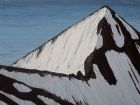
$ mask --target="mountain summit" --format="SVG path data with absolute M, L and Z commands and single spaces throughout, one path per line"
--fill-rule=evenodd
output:
M 136 30 L 135 30 L 121 18 L 112 10 L 109 7 L 105 6 L 83 19 L 79 22 L 70 27 L 59 34 L 41 46 L 28 54 L 13 64 L 14 67 L 20 67 L 24 68 L 33 69 L 45 70 L 58 73 L 69 74 L 77 74 L 79 70 L 85 76 L 87 72 L 92 71 L 92 65 L 98 63 L 98 65 L 101 69 L 105 69 L 109 71 L 111 73 L 110 67 L 107 63 L 107 55 L 106 54 L 118 52 L 121 53 L 121 52 L 125 52 L 128 57 L 132 56 L 134 57 L 130 57 L 133 59 L 133 63 L 137 68 L 139 70 L 140 68 L 137 67 L 140 64 L 137 59 L 139 59 L 138 54 L 138 50 L 137 54 L 131 55 L 125 51 L 129 45 L 138 46 L 139 46 L 137 42 L 139 42 L 139 36 Z M 133 52 L 134 48 L 130 48 L 128 52 L 132 50 Z M 136 47 L 135 50 L 137 50 L 138 49 Z M 109 57 L 108 57 L 109 60 L 111 58 Z M 134 61 L 134 59 L 137 60 L 137 61 Z
M 28 68 L 31 69 L 48 70 L 54 72 L 68 74 L 74 73 L 75 74 L 79 71 L 80 71 L 84 74 L 85 74 L 84 67 L 85 60 L 87 56 L 91 54 L 91 52 L 93 52 L 96 46 L 98 37 L 98 26 L 101 20 L 106 17 L 111 16 L 111 13 L 109 9 L 110 8 L 104 7 L 103 8 L 99 10 L 87 17 L 82 20 L 69 28 L 65 30 L 47 42 L 35 50 L 31 52 L 21 59 L 16 62 L 13 66 L 18 67 Z
M 112 10 L 108 7 L 105 6 L 90 15 L 62 32 L 47 42 L 17 61 L 12 65 L 13 67 L 0 66 L 0 80 L 5 82 L 0 82 L 0 97 L 2 97 L 2 101 L 9 103 L 12 102 L 20 103 L 20 105 L 34 105 L 34 103 L 38 105 L 104 105 L 140 105 L 140 36 L 138 32 L 130 25 L 123 19 Z
M 116 84 L 117 81 L 114 75 L 112 64 L 115 59 L 120 59 L 117 57 L 121 57 L 128 60 L 130 62 L 126 64 L 128 64 L 134 66 L 138 73 L 140 74 L 140 64 L 139 60 L 140 60 L 139 52 L 140 48 L 139 49 L 140 44 L 139 35 L 137 31 L 127 23 L 118 15 L 112 10 L 109 7 L 105 6 L 100 9 L 83 19 L 79 22 L 73 25 L 56 36 L 47 42 L 25 56 L 13 64 L 14 67 L 18 67 L 30 69 L 46 70 L 52 72 L 65 74 L 67 75 L 72 74 L 76 75 L 81 74 L 82 76 L 86 76 L 86 79 L 95 78 L 96 78 L 96 75 L 94 71 L 95 65 L 97 65 L 101 73 L 106 80 L 111 84 Z M 115 58 L 113 57 L 116 56 Z

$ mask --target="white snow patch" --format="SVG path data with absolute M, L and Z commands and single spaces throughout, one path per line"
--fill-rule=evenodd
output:
M 129 90 L 133 90 L 137 91 L 129 74 L 128 71 L 131 73 L 132 73 L 132 69 L 135 74 L 139 82 L 140 80 L 140 76 L 139 76 L 137 71 L 129 58 L 125 53 L 119 53 L 113 50 L 109 51 L 108 50 L 105 54 L 107 58 L 109 64 L 113 71 L 114 71 L 115 77 L 117 77 L 117 81 L 119 79 L 123 79 L 120 81 L 124 81 L 124 84 L 128 85 L 128 87 L 132 88 Z M 140 90 L 140 88 L 139 84 L 136 80 L 133 74 L 131 74 L 133 77 L 134 81 L 136 84 L 138 89 Z M 127 77 L 130 81 L 124 79 Z M 133 85 L 130 85 L 131 82 Z M 122 75 L 119 74 L 122 73 Z M 130 93 L 133 94 L 135 93 Z M 136 94 L 138 94 L 137 92 Z
M 111 27 L 113 34 L 114 41 L 115 41 L 117 46 L 121 48 L 122 47 L 124 46 L 124 36 L 121 31 L 119 26 L 119 29 L 121 33 L 120 34 L 117 30 L 116 24 L 117 25 L 116 21 L 113 19 L 112 15 L 109 10 L 108 10 L 105 15 L 106 18 L 108 23 L 112 26 Z
M 0 101 L 0 105 L 9 105 L 7 103 Z
M 16 83 L 13 84 L 13 85 L 18 91 L 23 92 L 31 92 L 32 90 L 28 87 L 22 84 Z
M 43 96 L 38 95 L 37 97 L 42 100 L 42 101 L 48 105 L 60 105 L 60 104 L 51 99 L 48 98 Z
M 96 49 L 100 49 L 103 45 L 103 39 L 101 35 L 98 35 L 97 46 L 96 44 Z

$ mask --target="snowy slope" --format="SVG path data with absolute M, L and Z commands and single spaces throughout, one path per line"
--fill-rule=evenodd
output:
M 16 62 L 12 67 L 0 66 L 0 104 L 5 105 L 5 104 L 18 105 L 60 105 L 140 105 L 140 41 L 138 32 L 132 27 L 113 11 L 107 7 L 103 7 L 94 13 L 77 23 L 43 45 Z
M 54 72 L 69 74 L 73 73 L 75 74 L 80 70 L 84 75 L 84 62 L 87 56 L 94 50 L 97 40 L 97 26 L 99 21 L 104 17 L 107 10 L 107 8 L 103 8 L 103 9 L 98 11 L 93 15 L 90 16 L 86 18 L 82 21 L 78 23 L 61 33 L 57 36 L 40 47 L 34 51 L 24 57 L 20 60 L 14 64 L 14 66 L 26 68 L 34 69 L 46 70 L 50 70 Z
M 95 46 L 98 49 L 102 47 L 104 42 L 105 43 L 110 43 L 108 42 L 103 41 L 103 36 L 105 36 L 104 33 L 101 32 L 102 28 L 106 27 L 107 24 L 111 25 L 108 27 L 107 31 L 111 29 L 108 29 L 111 28 L 113 38 L 114 42 L 116 45 L 115 47 L 121 48 L 124 46 L 125 40 L 124 41 L 125 37 L 120 25 L 117 20 L 119 20 L 129 32 L 131 35 L 130 37 L 133 39 L 138 39 L 138 36 L 135 30 L 134 30 L 124 21 L 120 18 L 117 14 L 113 13 L 113 11 L 106 7 L 103 7 L 81 21 L 69 28 L 64 31 L 57 36 L 53 38 L 35 50 L 31 52 L 24 57 L 13 64 L 14 67 L 19 67 L 31 69 L 48 70 L 52 72 L 62 73 L 67 74 L 72 74 L 70 73 L 76 74 L 79 70 L 84 76 L 85 74 L 85 69 L 84 71 L 85 61 L 90 54 L 95 50 Z M 110 35 L 106 35 L 106 38 L 111 37 Z M 105 22 L 106 20 L 105 24 L 106 25 L 101 25 Z M 115 19 L 116 17 L 117 19 L 116 21 Z M 97 42 L 98 39 L 98 44 Z
M 106 53 L 108 60 L 113 59 L 115 60 L 109 61 L 109 63 L 113 69 L 113 71 L 117 80 L 117 84 L 113 85 L 108 84 L 103 77 L 97 65 L 96 64 L 92 65 L 94 66 L 94 70 L 97 77 L 96 79 L 91 79 L 87 81 L 83 80 L 78 80 L 77 78 L 62 74 L 52 73 L 45 71 L 31 70 L 8 67 L 0 66 L 0 92 L 1 102 L 4 102 L 10 105 L 9 101 L 5 101 L 6 99 L 8 100 L 12 100 L 13 103 L 18 103 L 16 104 L 11 104 L 12 105 L 17 105 L 17 104 L 22 105 L 77 105 L 140 105 L 140 83 L 139 85 L 140 80 L 140 76 L 139 76 L 129 58 L 123 53 L 118 53 L 114 51 L 110 51 Z

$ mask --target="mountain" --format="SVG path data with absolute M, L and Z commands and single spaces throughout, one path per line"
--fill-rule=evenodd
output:
M 4 104 L 5 103 L 13 105 L 18 105 L 16 104 L 25 105 L 47 105 L 45 104 L 52 105 L 140 105 L 140 39 L 140 35 L 136 30 L 117 14 L 106 5 L 70 27 L 62 32 L 22 58 L 17 61 L 12 65 L 14 67 L 0 66 L 0 103 Z

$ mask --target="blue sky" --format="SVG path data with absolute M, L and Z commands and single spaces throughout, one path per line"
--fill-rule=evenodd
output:
M 140 3 L 140 0 L 0 0 L 0 4 L 3 5 L 3 4 L 6 5 L 19 5 L 17 4 L 22 5 L 27 5 L 42 4 L 50 4 L 48 3 L 53 4 L 70 4 L 68 5 L 73 4 L 79 4 L 84 3 L 82 4 L 94 3 L 99 2 L 97 3 L 110 4 L 116 4 L 131 5 L 136 5 Z
M 90 14 L 92 12 L 98 9 L 102 6 L 104 5 L 108 5 L 110 7 L 126 20 L 129 23 L 135 28 L 140 31 L 140 0 L 0 0 L 0 60 L 0 64 L 10 64 L 12 63 L 29 52 L 60 32 L 66 28 Z

